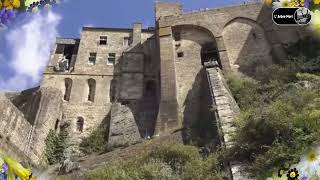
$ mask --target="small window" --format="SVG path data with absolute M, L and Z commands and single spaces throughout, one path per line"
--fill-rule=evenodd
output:
M 253 31 L 252 35 L 255 40 L 257 37 L 256 33 L 254 32 Z
M 65 101 L 69 101 L 70 99 L 72 84 L 72 79 L 68 78 L 66 78 L 65 81 L 65 88 L 64 99 Z
M 181 39 L 181 34 L 179 33 L 174 33 L 174 37 L 175 41 L 180 41 Z
M 107 36 L 101 36 L 100 39 L 100 45 L 107 45 L 107 38 L 108 40 Z
M 184 57 L 184 53 L 182 52 L 178 52 L 177 55 L 179 58 Z
M 97 53 L 90 53 L 89 58 L 89 64 L 94 65 L 95 65 L 96 61 L 96 59 Z
M 123 46 L 129 46 L 130 44 L 130 37 L 124 37 L 123 42 Z
M 108 65 L 114 65 L 115 63 L 116 53 L 109 53 L 108 56 Z
M 88 101 L 94 102 L 95 96 L 96 85 L 96 81 L 93 79 L 89 79 L 88 82 Z
M 55 125 L 55 131 L 57 131 L 59 127 L 59 121 L 60 123 L 59 119 L 57 119 Z

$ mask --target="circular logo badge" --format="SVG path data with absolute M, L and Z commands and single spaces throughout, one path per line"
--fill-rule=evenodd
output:
M 310 22 L 311 18 L 311 12 L 308 8 L 302 7 L 300 8 L 295 11 L 294 18 L 297 24 L 302 25 L 306 25 Z

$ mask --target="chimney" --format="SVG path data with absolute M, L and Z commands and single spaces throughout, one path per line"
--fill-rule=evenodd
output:
M 140 23 L 134 23 L 133 25 L 133 29 L 132 44 L 135 45 L 140 44 L 141 42 L 141 38 L 142 24 Z

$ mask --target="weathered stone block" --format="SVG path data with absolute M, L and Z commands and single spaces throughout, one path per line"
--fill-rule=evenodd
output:
M 120 103 L 116 103 L 112 105 L 111 110 L 110 130 L 109 135 L 109 140 L 108 144 L 112 146 L 124 146 L 137 143 L 141 141 L 141 139 L 137 125 L 132 112 L 130 108 L 124 105 L 118 104 Z

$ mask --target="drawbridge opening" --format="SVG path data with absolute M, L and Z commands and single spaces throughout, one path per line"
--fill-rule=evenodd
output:
M 208 67 L 217 67 L 222 68 L 219 58 L 219 55 L 218 50 L 214 45 L 214 43 L 208 43 L 204 45 L 203 45 L 201 49 L 201 64 L 207 68 Z

